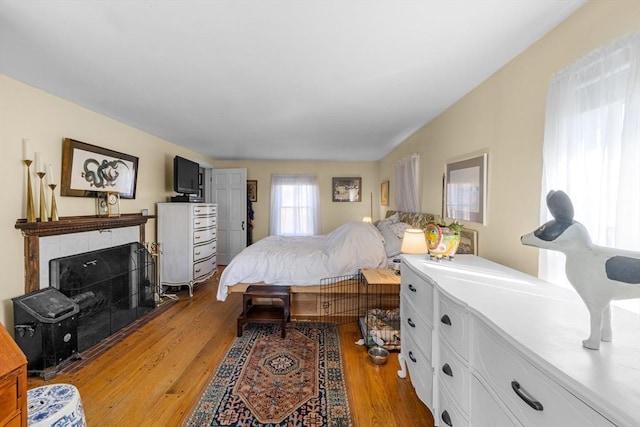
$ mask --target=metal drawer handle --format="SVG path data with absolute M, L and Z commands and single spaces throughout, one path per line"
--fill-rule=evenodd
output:
M 447 411 L 446 410 L 442 412 L 441 417 L 444 423 L 451 427 L 453 426 L 450 415 L 449 415 Z
M 409 291 L 410 289 L 413 292 L 417 292 L 417 290 L 412 284 L 408 284 Z
M 452 324 L 450 319 L 448 315 L 446 314 L 441 317 L 441 322 L 444 324 L 451 326 Z
M 411 360 L 415 363 L 417 362 L 417 359 L 416 359 L 411 351 L 409 351 L 408 355 Z
M 445 363 L 442 368 L 442 371 L 447 375 L 451 377 L 453 377 L 453 373 L 451 368 L 449 364 L 447 363 Z
M 532 408 L 537 411 L 543 411 L 543 405 L 538 401 L 527 393 L 526 390 L 522 389 L 519 383 L 515 379 L 511 383 L 512 388 L 517 395 L 526 403 Z
M 414 322 L 413 322 L 411 318 L 409 318 L 408 317 L 407 322 L 409 325 L 410 326 L 415 328 L 416 326 Z
M 196 269 L 195 273 L 196 272 L 197 273 L 201 272 L 201 269 Z

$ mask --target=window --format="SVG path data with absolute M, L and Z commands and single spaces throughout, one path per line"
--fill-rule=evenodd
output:
M 414 154 L 397 161 L 394 165 L 394 181 L 393 185 L 395 198 L 394 198 L 396 210 L 408 212 L 419 212 L 420 210 L 418 195 L 419 163 L 419 154 Z
M 574 205 L 575 219 L 586 227 L 594 244 L 640 252 L 640 138 L 640 32 L 594 52 L 557 74 L 551 82 L 547 98 L 543 155 L 543 169 L 541 203 L 541 224 L 551 219 L 544 200 L 549 190 L 564 190 L 571 198 Z M 541 250 L 539 273 L 541 278 L 555 283 L 569 285 L 564 272 L 564 256 L 558 252 Z M 639 300 L 629 300 L 636 305 Z
M 271 213 L 270 234 L 286 236 L 306 236 L 319 234 L 320 229 L 319 218 L 319 190 L 316 176 L 310 175 L 273 175 L 271 193 Z

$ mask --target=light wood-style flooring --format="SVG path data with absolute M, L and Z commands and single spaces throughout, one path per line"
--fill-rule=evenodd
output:
M 241 311 L 241 294 L 231 294 L 225 303 L 216 301 L 217 283 L 212 280 L 195 287 L 194 297 L 190 299 L 187 290 L 178 292 L 179 299 L 138 329 L 77 372 L 66 375 L 60 374 L 48 382 L 37 376 L 28 377 L 28 388 L 53 383 L 72 383 L 79 389 L 89 426 L 181 426 L 187 419 L 206 385 L 236 334 L 236 320 Z M 343 357 L 352 416 L 355 426 L 403 426 L 433 426 L 433 418 L 426 406 L 418 399 L 408 379 L 399 379 L 396 374 L 399 366 L 394 352 L 384 366 L 374 366 L 368 359 L 365 349 L 354 344 L 360 337 L 355 323 L 340 326 Z

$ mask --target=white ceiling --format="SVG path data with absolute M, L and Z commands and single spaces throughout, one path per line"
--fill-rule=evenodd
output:
M 177 144 L 217 159 L 377 160 L 463 96 L 583 5 L 587 0 L 484 0 L 366 1 L 344 0 L 225 1 L 169 0 L 124 1 L 0 0 L 0 72 L 6 75 Z

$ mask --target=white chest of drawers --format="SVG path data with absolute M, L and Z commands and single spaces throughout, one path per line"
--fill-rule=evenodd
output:
M 406 375 L 406 365 L 417 393 L 434 414 L 435 425 L 446 426 L 500 427 L 505 426 L 640 426 L 640 316 L 613 308 L 614 342 L 602 344 L 600 351 L 587 350 L 580 344 L 589 331 L 589 316 L 585 306 L 572 289 L 560 288 L 522 273 L 474 256 L 457 256 L 454 262 L 429 260 L 423 256 L 404 255 L 402 270 L 401 305 L 403 344 L 399 358 L 401 366 L 398 376 Z M 414 363 L 410 357 L 417 353 L 423 361 L 422 365 Z M 416 327 L 407 325 L 408 315 Z
M 217 205 L 204 203 L 158 203 L 157 207 L 158 217 L 158 239 L 160 243 L 161 259 L 160 280 L 162 286 L 176 286 L 185 285 L 189 287 L 189 292 L 192 297 L 194 284 L 204 281 L 217 273 Z

